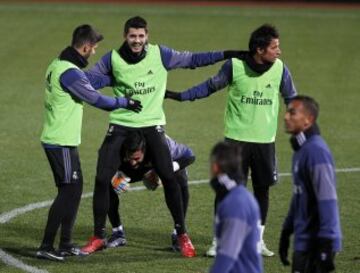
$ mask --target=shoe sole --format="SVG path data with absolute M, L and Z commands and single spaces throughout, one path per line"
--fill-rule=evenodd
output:
M 186 258 L 192 258 L 196 256 L 196 253 L 194 253 L 190 255 L 184 255 L 182 252 L 182 256 Z
M 114 248 L 126 246 L 127 242 L 126 239 L 122 239 L 119 243 L 118 241 L 117 243 L 115 239 L 113 242 L 108 242 L 106 246 L 108 248 Z
M 118 245 L 107 244 L 107 246 L 105 247 L 110 248 L 117 248 L 126 246 L 126 242 L 125 244 L 116 244 Z
M 273 257 L 276 255 L 274 253 L 269 255 L 268 253 L 267 255 L 262 253 L 260 254 L 264 257 Z
M 79 249 L 79 252 L 73 252 L 63 251 L 59 251 L 60 255 L 64 257 L 76 256 L 80 256 L 81 251 Z
M 80 252 L 78 256 L 88 256 L 96 252 L 101 251 L 105 249 L 106 249 L 106 245 L 105 245 L 100 248 L 96 250 L 91 252 L 87 252 L 80 250 Z
M 66 259 L 63 257 L 61 257 L 53 255 L 50 253 L 41 253 L 37 252 L 36 254 L 36 258 L 41 259 L 53 261 L 62 262 Z

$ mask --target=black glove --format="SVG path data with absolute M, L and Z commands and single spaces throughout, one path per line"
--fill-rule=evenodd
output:
M 127 100 L 127 106 L 125 108 L 129 110 L 133 111 L 137 113 L 141 112 L 142 108 L 141 102 L 139 100 L 135 100 L 130 98 L 127 98 L 128 102 Z
M 281 262 L 284 266 L 286 266 L 290 265 L 290 263 L 288 259 L 288 251 L 290 243 L 290 237 L 292 233 L 292 232 L 286 229 L 283 229 L 280 236 L 279 247 L 279 255 Z
M 165 95 L 166 100 L 167 98 L 172 99 L 177 101 L 181 101 L 181 94 L 177 92 L 169 91 L 171 90 L 166 90 Z
M 246 51 L 232 50 L 228 50 L 224 51 L 224 59 L 236 58 L 243 59 L 247 53 Z
M 327 238 L 318 238 L 317 241 L 317 259 L 319 263 L 320 268 L 327 272 L 329 272 L 335 269 L 334 260 L 334 253 L 332 249 L 332 240 Z

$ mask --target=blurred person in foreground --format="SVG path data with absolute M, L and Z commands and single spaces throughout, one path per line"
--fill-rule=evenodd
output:
M 210 270 L 211 273 L 259 273 L 263 272 L 262 265 L 262 257 L 260 253 L 260 213 L 258 203 L 252 194 L 246 189 L 241 171 L 241 157 L 238 147 L 229 142 L 220 142 L 213 148 L 210 158 L 210 169 L 212 178 L 210 183 L 215 192 L 218 202 L 215 219 L 215 232 L 217 243 L 217 254 Z

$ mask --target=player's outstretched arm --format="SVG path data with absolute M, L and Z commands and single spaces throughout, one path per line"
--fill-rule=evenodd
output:
M 165 94 L 165 98 L 167 98 L 179 101 L 193 101 L 199 99 L 205 98 L 229 85 L 232 81 L 232 64 L 231 60 L 226 61 L 217 74 L 206 81 L 187 90 L 179 93 L 169 90 L 167 90 Z
M 195 53 L 188 51 L 177 51 L 173 49 L 164 46 L 160 46 L 160 52 L 162 61 L 165 68 L 169 70 L 180 68 L 187 68 L 194 69 L 198 67 L 202 67 L 214 64 L 223 60 L 233 58 L 239 57 L 242 53 L 242 51 L 238 51 L 232 50 L 221 51 L 201 52 Z
M 62 74 L 60 78 L 60 82 L 64 89 L 66 91 L 76 100 L 85 102 L 97 108 L 107 111 L 111 111 L 120 108 L 124 108 L 136 112 L 140 112 L 142 108 L 141 102 L 130 98 L 122 97 L 117 97 L 115 98 L 103 95 L 95 90 L 88 79 L 83 71 L 76 69 L 69 69 Z

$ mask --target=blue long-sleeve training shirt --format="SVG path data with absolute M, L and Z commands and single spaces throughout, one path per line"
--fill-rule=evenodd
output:
M 167 144 L 169 148 L 172 160 L 175 161 L 184 160 L 188 160 L 192 158 L 195 158 L 195 156 L 191 148 L 184 144 L 179 143 L 174 140 L 168 136 L 166 134 L 166 138 Z
M 104 110 L 111 111 L 118 108 L 123 108 L 127 106 L 127 98 L 114 98 L 103 95 L 95 90 L 102 88 L 111 84 L 111 79 L 109 76 L 99 75 L 95 73 L 88 73 L 78 69 L 67 69 L 60 77 L 60 82 L 64 90 L 70 93 L 72 96 L 93 106 Z
M 220 61 L 224 59 L 223 51 L 219 51 L 198 53 L 194 53 L 187 51 L 177 51 L 162 45 L 159 45 L 162 63 L 166 70 L 170 70 L 180 68 L 194 68 L 208 65 L 213 64 Z M 95 75 L 112 75 L 111 51 L 103 56 L 88 72 L 89 73 Z
M 242 184 L 232 189 L 219 204 L 216 212 L 215 227 L 217 242 L 217 254 L 213 265 L 209 273 L 259 273 L 263 272 L 262 267 L 262 259 L 259 246 L 260 242 L 260 214 L 258 204 L 253 196 Z M 221 175 L 217 179 L 231 180 L 227 175 Z M 230 184 L 231 181 L 225 182 L 221 184 Z
M 232 81 L 233 76 L 232 61 L 228 59 L 223 65 L 217 74 L 205 81 L 180 93 L 181 94 L 181 101 L 190 101 L 207 97 L 216 92 L 224 88 L 229 85 Z M 289 70 L 285 64 L 284 68 L 280 86 L 280 92 L 284 100 L 286 105 L 297 93 L 295 86 L 293 82 L 291 74 Z
M 332 240 L 333 251 L 337 252 L 341 250 L 341 231 L 338 206 L 336 188 L 336 182 L 334 162 L 330 150 L 320 135 L 314 134 L 307 139 L 302 132 L 297 137 L 299 143 L 302 143 L 300 149 L 295 152 L 293 156 L 292 170 L 293 180 L 293 195 L 288 215 L 285 220 L 283 228 L 294 231 L 294 251 L 304 251 L 309 250 L 317 238 L 326 238 Z

